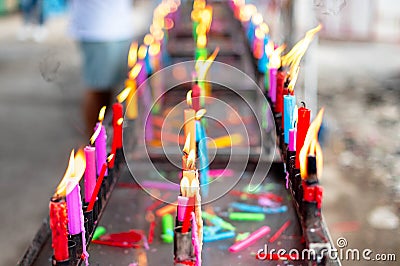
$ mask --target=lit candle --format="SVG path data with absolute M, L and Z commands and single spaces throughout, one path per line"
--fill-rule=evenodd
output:
M 55 260 L 60 262 L 65 261 L 69 259 L 68 246 L 67 220 L 66 202 L 60 197 L 53 197 L 50 202 L 49 207 L 49 223 L 52 234 L 52 245 L 54 257 Z
M 82 229 L 81 225 L 83 217 L 83 212 L 81 217 L 81 213 L 82 207 L 80 193 L 80 188 L 79 184 L 76 184 L 75 186 L 69 194 L 68 193 L 66 197 L 68 212 L 68 230 L 70 235 L 74 235 L 78 234 L 82 232 Z
M 207 197 L 208 195 L 209 190 L 208 173 L 209 168 L 208 165 L 209 162 L 208 155 L 207 143 L 205 131 L 201 122 L 201 118 L 205 113 L 205 109 L 202 109 L 197 112 L 196 117 L 196 143 L 198 143 L 198 154 L 199 162 L 200 180 L 201 190 L 202 196 Z
M 127 80 L 126 85 L 127 87 L 128 85 L 131 89 L 127 99 L 126 112 L 126 117 L 131 120 L 133 120 L 137 118 L 138 114 L 138 100 L 136 88 L 137 88 L 136 80 Z
M 299 157 L 300 155 L 300 151 L 303 146 L 306 135 L 310 124 L 310 120 L 311 110 L 306 108 L 305 106 L 298 108 L 297 128 L 296 147 L 296 169 L 300 169 L 300 161 Z
M 284 140 L 287 145 L 289 142 L 289 130 L 293 128 L 293 115 L 296 104 L 296 97 L 293 95 L 285 95 L 284 97 L 283 95 L 284 103 Z
M 89 202 L 91 198 L 96 182 L 96 174 L 95 153 L 95 149 L 94 147 L 86 146 L 84 149 L 85 157 L 86 161 L 86 165 L 84 178 L 85 198 L 85 202 Z
M 112 119 L 113 131 L 112 150 L 115 151 L 118 149 L 122 148 L 122 126 L 121 119 L 123 119 L 123 106 L 121 103 L 117 102 L 112 105 L 113 115 Z
M 284 91 L 284 84 L 286 76 L 286 72 L 280 69 L 277 73 L 277 84 L 276 99 L 275 112 L 278 113 L 282 114 L 283 112 L 283 107 Z
M 106 162 L 107 154 L 106 146 L 107 138 L 105 127 L 103 126 L 101 122 L 97 122 L 95 130 L 96 132 L 99 126 L 100 130 L 98 135 L 96 139 L 95 140 L 96 162 L 97 175 L 99 176 L 101 171 L 102 165 Z M 105 175 L 107 175 L 107 169 Z

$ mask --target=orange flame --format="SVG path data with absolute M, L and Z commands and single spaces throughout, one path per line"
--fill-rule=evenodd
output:
M 96 129 L 96 130 L 93 135 L 92 135 L 90 139 L 90 143 L 93 144 L 97 138 L 100 133 L 101 129 L 101 126 L 104 119 L 105 114 L 106 106 L 104 106 L 100 109 L 98 119 L 100 123 L 100 124 Z
M 207 60 L 200 60 L 196 61 L 195 67 L 197 74 L 198 80 L 205 80 L 207 73 L 212 64 L 219 52 L 219 47 L 217 47 Z
M 123 118 L 122 117 L 117 120 L 117 124 L 118 126 L 122 125 L 123 121 Z
M 123 103 L 126 100 L 132 89 L 131 87 L 127 87 L 116 96 L 117 100 L 119 103 Z
M 294 74 L 295 75 L 291 76 L 290 81 L 288 85 L 288 89 L 291 95 L 293 93 L 294 89 L 294 87 L 296 83 L 298 77 L 299 71 L 299 67 L 297 67 L 297 69 Z
M 131 44 L 128 55 L 128 67 L 131 68 L 135 65 L 137 61 L 137 56 L 138 44 L 139 43 L 135 42 Z
M 147 54 L 147 47 L 146 45 L 142 45 L 139 47 L 138 54 L 138 58 L 141 60 L 145 59 L 145 58 Z
M 316 157 L 317 165 L 317 177 L 320 178 L 322 173 L 323 163 L 323 157 L 322 150 L 318 141 L 318 135 L 319 131 L 323 118 L 324 108 L 322 108 L 312 123 L 311 123 L 306 136 L 303 147 L 300 151 L 299 157 L 300 161 L 300 171 L 302 179 L 306 179 L 308 176 L 307 170 L 308 162 L 307 158 L 310 154 Z
M 140 64 L 136 64 L 132 69 L 129 74 L 129 79 L 133 79 L 132 80 L 136 79 L 136 78 L 140 72 L 142 68 L 142 65 Z
M 269 63 L 269 68 L 274 68 L 278 69 L 281 65 L 281 54 L 286 47 L 285 43 L 274 50 L 271 55 Z
M 195 161 L 196 155 L 195 150 L 190 150 L 187 160 L 187 169 L 194 169 L 195 165 Z
M 195 120 L 200 120 L 206 113 L 206 109 L 201 109 L 197 111 L 195 115 Z
M 240 11 L 239 18 L 242 22 L 246 22 L 250 20 L 254 13 L 255 14 L 257 11 L 257 7 L 255 5 L 251 4 L 247 4 L 242 6 L 241 5 Z
M 189 132 L 186 139 L 184 146 L 183 151 L 185 154 L 189 154 L 190 146 L 190 141 L 191 135 L 190 137 L 190 132 Z
M 287 54 L 282 57 L 282 65 L 286 66 L 290 66 L 289 76 L 292 77 L 295 73 L 300 63 L 302 58 L 306 52 L 316 33 L 317 33 L 322 29 L 322 25 L 320 23 L 318 26 L 312 29 L 307 32 L 304 38 L 297 42 L 294 46 Z
M 188 106 L 191 107 L 192 105 L 192 90 L 189 90 L 186 96 L 186 101 Z
M 150 46 L 154 41 L 154 39 L 153 35 L 149 34 L 146 34 L 144 38 L 143 42 L 146 46 Z
M 158 54 L 160 52 L 161 48 L 160 44 L 161 43 L 156 42 L 152 43 L 149 47 L 149 55 L 154 56 Z
M 74 157 L 74 150 L 71 151 L 69 162 L 68 166 L 64 175 L 56 190 L 55 196 L 59 196 L 64 197 L 71 192 L 74 187 L 78 184 L 84 173 L 86 164 L 83 149 L 79 149 Z

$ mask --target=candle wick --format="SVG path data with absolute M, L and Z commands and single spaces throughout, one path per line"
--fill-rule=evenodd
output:
M 306 104 L 303 100 L 301 103 L 302 104 L 304 108 L 306 108 Z

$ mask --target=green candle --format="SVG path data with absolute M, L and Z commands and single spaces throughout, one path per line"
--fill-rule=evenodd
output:
M 229 214 L 229 218 L 230 220 L 241 221 L 261 221 L 265 220 L 265 214 L 261 213 L 254 213 L 236 212 L 232 212 L 230 213 Z
M 207 48 L 202 48 L 196 47 L 195 52 L 195 59 L 196 61 L 200 59 L 201 60 L 206 60 L 208 56 L 208 52 Z
M 167 215 L 162 216 L 162 233 L 161 237 L 164 243 L 172 243 L 173 241 L 173 231 L 174 225 L 173 216 L 170 214 L 165 214 Z
M 106 234 L 106 230 L 105 227 L 101 226 L 98 226 L 95 231 L 93 235 L 92 240 L 96 240 L 98 239 L 105 234 Z

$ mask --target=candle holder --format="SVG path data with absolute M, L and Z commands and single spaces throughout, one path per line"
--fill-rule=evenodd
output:
M 70 260 L 71 259 L 69 259 L 62 261 L 56 261 L 53 255 L 52 260 L 52 265 L 55 266 L 69 266 L 71 265 Z
M 181 265 L 187 265 L 186 262 L 189 261 L 195 261 L 194 252 L 192 242 L 192 238 L 191 229 L 186 233 L 182 233 L 182 226 L 177 226 L 174 230 L 174 257 L 175 265 L 180 265 L 179 263 L 183 263 Z
M 124 155 L 123 150 L 122 148 L 118 148 L 117 150 L 116 148 L 115 161 L 115 167 L 117 171 L 119 171 L 121 167 L 121 165 L 125 162 L 125 158 Z
M 87 212 L 88 203 L 85 203 L 83 206 L 83 211 L 85 222 L 84 220 L 85 229 L 85 233 L 86 239 L 89 239 L 89 235 L 91 234 L 93 230 L 94 222 L 93 216 L 94 210 L 88 211 Z
M 75 247 L 75 254 L 70 254 L 70 256 L 71 264 L 74 265 L 73 261 L 79 261 L 83 252 L 82 234 L 82 231 L 81 233 L 73 235 L 69 235 L 69 240 L 71 240 L 76 244 Z

